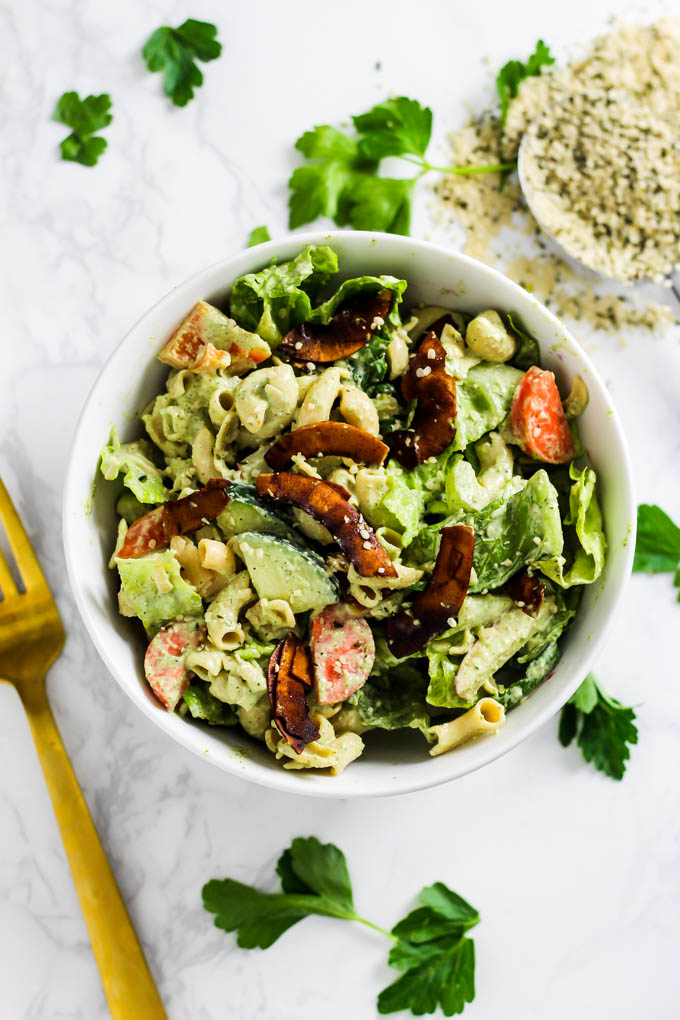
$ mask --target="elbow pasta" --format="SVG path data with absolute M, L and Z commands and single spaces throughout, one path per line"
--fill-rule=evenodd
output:
M 430 751 L 430 756 L 436 756 L 445 753 L 474 737 L 485 734 L 496 732 L 505 722 L 505 709 L 500 703 L 491 698 L 483 698 L 461 716 L 449 722 L 429 727 L 426 732 L 427 736 L 437 741 Z
M 197 432 L 192 445 L 192 459 L 200 482 L 203 486 L 212 478 L 216 477 L 218 473 L 216 469 L 213 453 L 215 438 L 213 434 L 207 427 L 203 427 Z
M 243 570 L 227 581 L 211 603 L 205 613 L 206 626 L 210 640 L 217 647 L 225 651 L 234 650 L 243 643 L 245 636 L 244 628 L 239 622 L 239 614 L 242 608 L 254 600 L 256 596 L 250 586 L 250 579 L 247 571 Z
M 251 625 L 257 637 L 264 641 L 277 641 L 295 628 L 296 622 L 295 616 L 288 602 L 282 599 L 268 599 L 262 598 L 246 611 L 246 618 Z
M 517 350 L 517 343 L 507 330 L 499 314 L 494 310 L 486 310 L 472 319 L 468 325 L 466 333 L 466 343 L 475 356 L 490 362 L 503 363 L 509 360 Z
M 347 423 L 377 436 L 380 432 L 378 413 L 370 397 L 358 387 L 350 384 L 345 384 L 341 387 L 340 394 L 339 410 L 341 415 Z
M 292 367 L 286 363 L 256 370 L 243 378 L 234 394 L 234 405 L 241 423 L 245 429 L 255 437 L 262 439 L 270 438 L 285 427 L 293 420 L 297 406 L 298 386 Z
M 393 330 L 388 346 L 387 353 L 390 369 L 389 379 L 394 380 L 402 375 L 407 371 L 409 363 L 409 336 L 404 327 Z
M 343 374 L 340 368 L 335 367 L 324 370 L 307 390 L 297 415 L 296 422 L 296 427 L 300 428 L 309 425 L 329 420 L 333 406 L 341 391 Z
M 358 734 L 348 731 L 336 736 L 332 723 L 320 711 L 309 715 L 319 731 L 319 738 L 309 743 L 300 754 L 296 753 L 273 722 L 265 734 L 265 741 L 268 748 L 278 759 L 288 758 L 283 767 L 286 769 L 329 768 L 332 775 L 339 775 L 349 763 L 360 756 L 364 748 L 363 742 Z
M 223 542 L 211 539 L 203 538 L 198 541 L 199 564 L 205 569 L 217 572 L 227 577 L 233 575 L 236 571 L 236 560 L 233 550 Z
M 203 566 L 199 550 L 192 540 L 185 536 L 174 536 L 170 543 L 170 548 L 180 565 L 182 577 L 195 587 L 202 598 L 212 598 L 225 585 L 226 577 L 221 574 Z
M 191 650 L 186 657 L 186 666 L 202 679 L 209 683 L 209 690 L 212 695 L 222 702 L 240 707 L 248 711 L 252 710 L 261 699 L 267 688 L 266 678 L 262 669 L 257 662 L 241 660 L 235 655 L 228 654 L 208 643 L 201 649 Z

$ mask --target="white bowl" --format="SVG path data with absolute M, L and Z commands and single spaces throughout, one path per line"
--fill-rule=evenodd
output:
M 63 515 L 66 560 L 77 604 L 93 641 L 111 673 L 138 708 L 174 740 L 225 771 L 271 788 L 322 797 L 376 796 L 414 791 L 453 780 L 499 758 L 552 717 L 575 691 L 592 666 L 631 569 L 635 532 L 635 515 L 629 458 L 619 418 L 599 374 L 576 341 L 552 314 L 523 289 L 481 263 L 443 247 L 395 235 L 343 231 L 299 233 L 246 250 L 201 271 L 166 295 L 134 326 L 109 359 L 93 387 L 77 426 L 65 487 Z M 580 423 L 588 457 L 598 473 L 608 546 L 607 565 L 599 581 L 587 587 L 578 615 L 562 642 L 563 655 L 553 675 L 507 717 L 506 724 L 495 737 L 480 738 L 440 757 L 430 758 L 425 738 L 411 730 L 368 734 L 364 755 L 337 778 L 309 771 L 287 771 L 260 745 L 237 729 L 212 729 L 186 721 L 159 706 L 145 682 L 143 670 L 144 641 L 141 625 L 117 614 L 116 576 L 106 568 L 116 534 L 113 486 L 100 478 L 91 501 L 91 491 L 100 452 L 114 424 L 122 441 L 141 435 L 138 413 L 163 386 L 168 370 L 154 356 L 190 307 L 201 297 L 224 307 L 232 282 L 243 273 L 261 269 L 275 256 L 281 261 L 293 257 L 308 243 L 330 244 L 339 256 L 342 277 L 385 273 L 408 280 L 407 304 L 422 301 L 475 312 L 490 307 L 516 313 L 539 342 L 544 364 L 555 372 L 564 393 L 577 372 L 586 380 L 591 399 Z

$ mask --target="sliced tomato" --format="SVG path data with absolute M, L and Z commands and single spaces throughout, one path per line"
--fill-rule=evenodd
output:
M 171 711 L 174 710 L 180 698 L 189 685 L 189 673 L 184 662 L 188 648 L 198 646 L 204 637 L 204 629 L 194 621 L 179 620 L 158 632 L 148 646 L 144 661 L 145 675 L 153 692 L 164 707 Z
M 375 657 L 375 645 L 370 627 L 365 619 L 352 616 L 344 603 L 338 603 L 327 607 L 311 621 L 310 646 L 313 664 L 316 699 L 319 705 L 340 703 L 364 684 L 372 669 Z
M 531 456 L 548 463 L 563 463 L 572 460 L 575 454 L 572 437 L 553 373 L 533 365 L 518 383 L 513 399 L 510 416 L 512 429 L 523 449 Z

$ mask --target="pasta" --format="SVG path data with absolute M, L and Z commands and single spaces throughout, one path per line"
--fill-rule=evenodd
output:
M 295 616 L 288 602 L 283 599 L 268 599 L 264 598 L 257 601 L 251 608 L 246 611 L 246 618 L 259 638 L 268 641 L 276 641 L 295 628 L 296 622 Z
M 233 650 L 243 643 L 245 636 L 244 628 L 239 622 L 239 614 L 242 608 L 255 599 L 255 594 L 251 588 L 248 572 L 244 570 L 232 577 L 224 586 L 210 604 L 205 614 L 206 627 L 211 641 L 217 648 L 224 650 Z
M 322 769 L 329 768 L 331 775 L 339 775 L 347 765 L 360 756 L 364 748 L 364 743 L 357 733 L 347 731 L 337 735 L 331 722 L 320 711 L 310 716 L 319 731 L 319 738 L 307 744 L 301 754 L 297 754 L 285 738 L 279 732 L 274 723 L 265 733 L 265 741 L 268 748 L 278 759 L 287 759 L 284 764 L 284 769 L 303 769 L 307 768 Z
M 505 708 L 492 698 L 482 698 L 477 704 L 456 719 L 442 724 L 429 727 L 426 734 L 436 741 L 435 746 L 431 748 L 430 755 L 435 756 L 445 753 L 474 737 L 495 732 L 505 723 Z

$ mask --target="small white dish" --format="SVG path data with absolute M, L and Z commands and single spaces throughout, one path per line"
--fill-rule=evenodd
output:
M 636 509 L 633 496 L 631 465 L 620 421 L 601 378 L 581 347 L 555 316 L 523 289 L 486 265 L 441 246 L 400 236 L 368 232 L 338 231 L 299 233 L 243 251 L 195 274 L 156 303 L 122 340 L 100 373 L 77 424 L 64 493 L 63 520 L 66 561 L 78 607 L 93 641 L 108 668 L 135 705 L 174 740 L 224 771 L 274 789 L 313 796 L 342 798 L 399 794 L 431 787 L 458 778 L 504 755 L 559 711 L 591 669 L 630 574 L 634 550 Z M 562 641 L 563 655 L 553 675 L 507 717 L 506 725 L 494 736 L 478 739 L 434 759 L 423 736 L 410 730 L 368 734 L 364 755 L 337 778 L 311 771 L 287 771 L 267 750 L 237 729 L 213 729 L 188 722 L 159 706 L 145 682 L 143 668 L 144 636 L 140 625 L 118 615 L 115 574 L 106 568 L 115 538 L 116 517 L 111 485 L 100 480 L 92 491 L 100 453 L 114 425 L 123 442 L 140 436 L 139 412 L 163 386 L 168 370 L 154 356 L 186 312 L 201 297 L 224 308 L 231 284 L 239 275 L 265 267 L 275 255 L 279 261 L 291 258 L 309 243 L 331 245 L 339 256 L 342 278 L 366 274 L 390 274 L 408 280 L 406 307 L 419 301 L 476 312 L 490 307 L 516 314 L 539 342 L 544 366 L 554 371 L 563 392 L 568 392 L 574 375 L 581 374 L 589 388 L 590 402 L 580 421 L 586 453 L 597 471 L 608 546 L 606 567 L 599 581 L 586 588 L 579 613 Z

